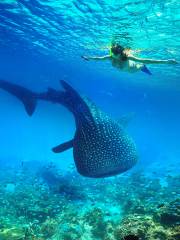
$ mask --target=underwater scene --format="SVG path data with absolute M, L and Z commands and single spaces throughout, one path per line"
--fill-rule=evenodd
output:
M 174 0 L 43 0 L 0 0 L 0 240 L 180 240 L 180 61 L 180 0 Z

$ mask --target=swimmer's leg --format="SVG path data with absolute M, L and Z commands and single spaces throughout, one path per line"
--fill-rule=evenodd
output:
M 152 74 L 146 66 L 147 65 L 143 65 L 143 68 L 142 66 L 141 71 L 149 75 L 153 75 Z

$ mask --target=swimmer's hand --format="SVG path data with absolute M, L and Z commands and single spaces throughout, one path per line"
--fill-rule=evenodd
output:
M 89 61 L 89 58 L 86 56 L 82 56 L 80 57 L 87 61 Z
M 178 64 L 178 62 L 174 59 L 168 59 L 168 63 L 171 64 Z

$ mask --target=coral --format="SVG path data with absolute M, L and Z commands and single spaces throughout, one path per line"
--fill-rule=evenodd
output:
M 51 175 L 49 175 L 45 182 L 39 174 L 31 173 L 31 170 L 18 172 L 8 169 L 6 174 L 1 174 L 1 168 L 0 173 L 1 178 L 0 183 L 0 240 L 95 240 L 127 240 L 132 238 L 142 240 L 178 240 L 180 237 L 179 224 L 179 200 L 174 192 L 179 192 L 177 177 L 168 177 L 168 182 L 167 186 L 161 186 L 159 179 L 152 179 L 140 173 L 102 180 L 87 179 L 77 176 L 73 172 L 61 177 L 57 171 L 54 179 L 50 179 Z M 16 186 L 14 190 L 9 192 L 6 187 L 8 182 L 13 182 L 12 179 L 16 180 Z M 173 192 L 170 191 L 169 186 L 172 186 Z
M 139 238 L 146 239 L 146 235 L 148 228 L 152 227 L 154 224 L 151 217 L 147 216 L 132 215 L 128 215 L 126 218 L 125 216 L 119 226 L 115 229 L 114 234 L 116 240 L 120 240 L 124 238 L 125 236 L 132 235 L 138 236 Z
M 178 225 L 180 222 L 180 199 L 175 199 L 177 200 L 173 201 L 166 205 L 162 208 L 160 210 L 157 214 L 159 217 L 159 221 L 164 225 L 171 226 Z
M 57 230 L 58 224 L 58 222 L 53 219 L 48 218 L 45 222 L 42 223 L 40 230 L 43 235 L 44 238 L 45 236 L 45 239 L 49 238 L 55 234 Z
M 94 209 L 90 211 L 86 214 L 85 219 L 90 225 L 91 227 L 92 225 L 92 229 L 91 231 L 95 239 L 96 238 L 104 239 L 106 235 L 107 222 L 104 221 L 104 218 L 105 216 L 103 212 L 100 208 L 94 208 Z
M 24 229 L 22 229 L 19 227 L 14 227 L 12 228 L 4 228 L 4 229 L 0 231 L 0 239 L 3 240 L 24 240 L 25 236 L 25 234 L 23 230 Z
M 135 235 L 130 235 L 132 234 L 125 236 L 124 236 L 123 240 L 139 240 L 139 237 Z
M 74 224 L 70 224 L 64 223 L 63 226 L 60 226 L 60 230 L 58 234 L 58 237 L 59 235 L 60 239 L 65 240 L 72 240 L 81 239 L 82 234 L 82 230 L 79 226 Z
M 130 215 L 126 217 L 125 217 L 119 226 L 115 229 L 114 234 L 116 240 L 123 240 L 127 237 L 132 235 L 133 236 L 137 239 L 150 240 L 148 239 L 159 240 L 172 240 L 179 235 L 178 231 L 173 228 L 165 228 L 158 223 L 159 222 L 154 222 L 153 218 L 154 217 L 150 216 Z

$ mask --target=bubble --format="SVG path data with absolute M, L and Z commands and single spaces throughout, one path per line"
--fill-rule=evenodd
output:
M 135 1 L 130 1 L 124 5 L 125 10 L 130 14 L 133 15 L 141 15 L 141 16 L 145 14 L 147 14 L 147 12 L 149 12 L 152 6 L 152 1 L 142 0 L 137 0 Z

